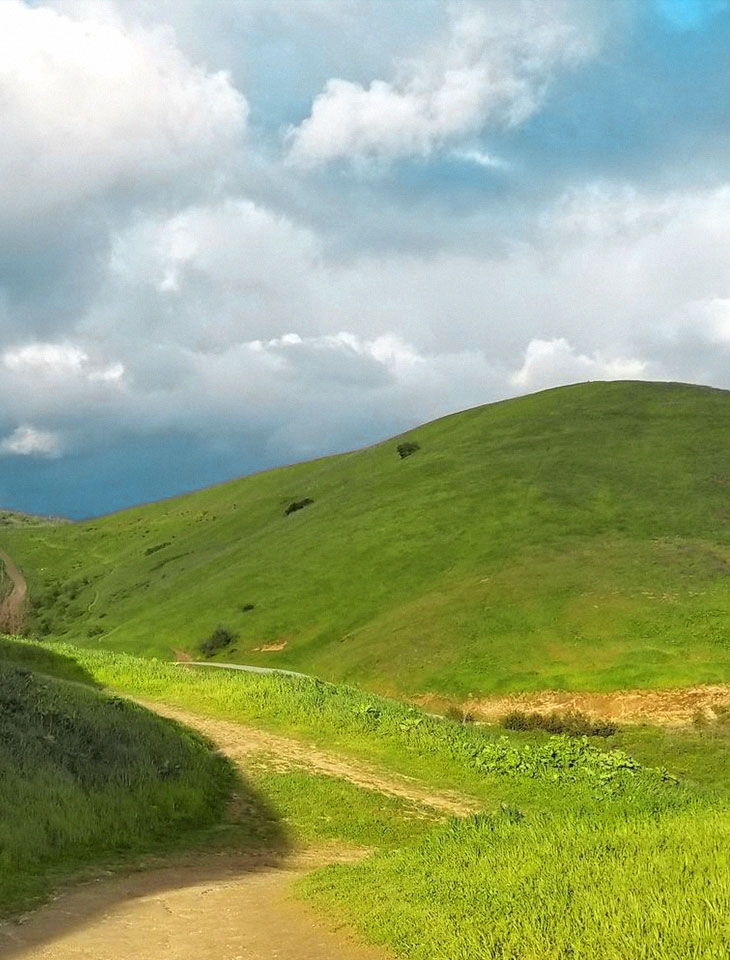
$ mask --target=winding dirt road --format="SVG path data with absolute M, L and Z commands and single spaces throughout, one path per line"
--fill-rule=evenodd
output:
M 166 863 L 124 876 L 111 875 L 74 886 L 22 921 L 0 925 L 0 958 L 6 960 L 256 960 L 388 960 L 389 953 L 358 943 L 343 927 L 335 928 L 310 908 L 291 897 L 292 882 L 318 866 L 362 855 L 362 851 L 346 851 L 330 848 L 281 857 L 275 851 L 257 856 L 225 853 L 196 854 L 174 864 Z M 468 814 L 480 805 L 456 794 L 433 792 L 413 779 L 387 774 L 377 768 L 280 735 L 275 735 L 231 722 L 210 719 L 159 704 L 145 703 L 151 709 L 201 731 L 244 772 L 254 756 L 279 769 L 303 769 L 348 780 L 359 786 L 407 800 L 422 810 L 444 814 Z
M 0 560 L 8 577 L 12 583 L 11 591 L 0 604 L 0 631 L 9 634 L 18 634 L 22 633 L 26 618 L 27 586 L 25 579 L 9 555 L 0 549 Z

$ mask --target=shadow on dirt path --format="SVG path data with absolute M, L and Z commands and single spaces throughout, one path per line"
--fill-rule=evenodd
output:
M 320 865 L 362 857 L 363 851 L 331 847 L 292 854 L 284 837 L 255 852 L 237 852 L 224 848 L 154 861 L 148 858 L 136 872 L 107 874 L 69 887 L 49 904 L 19 920 L 0 924 L 0 959 L 7 960 L 233 960 L 387 960 L 389 953 L 358 943 L 343 927 L 335 928 L 289 894 L 292 882 Z M 238 768 L 245 780 L 245 761 L 251 753 L 293 749 L 283 736 L 262 742 L 253 736 L 259 732 L 231 723 L 219 722 L 155 704 L 144 704 L 163 715 L 194 728 L 206 735 Z M 242 825 L 257 814 L 234 802 L 233 819 Z M 347 775 L 345 768 L 327 769 L 332 776 Z M 292 757 L 282 757 L 282 763 L 292 763 Z M 379 789 L 375 782 L 367 782 L 371 789 Z
M 358 944 L 343 929 L 332 930 L 310 908 L 293 900 L 288 892 L 293 881 L 315 867 L 334 860 L 332 855 L 274 864 L 262 857 L 249 859 L 221 854 L 129 875 L 104 878 L 75 887 L 21 923 L 0 927 L 0 956 L 5 960 L 175 960 L 383 960 L 389 955 Z

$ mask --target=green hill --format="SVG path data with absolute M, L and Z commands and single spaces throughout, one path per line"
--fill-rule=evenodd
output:
M 0 541 L 28 576 L 36 632 L 104 648 L 162 656 L 196 651 L 220 624 L 238 637 L 217 655 L 228 660 L 287 668 L 360 683 L 386 693 L 442 692 L 453 696 L 538 688 L 603 689 L 730 681 L 730 392 L 686 385 L 619 382 L 576 385 L 478 408 L 436 421 L 372 448 L 263 473 L 174 499 L 83 523 L 3 528 Z M 420 448 L 402 459 L 396 447 L 406 441 Z

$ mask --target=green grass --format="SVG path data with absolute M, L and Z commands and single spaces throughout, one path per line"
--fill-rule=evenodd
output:
M 365 848 L 396 848 L 425 834 L 445 818 L 416 804 L 353 785 L 344 779 L 296 770 L 277 771 L 255 761 L 247 772 L 251 782 L 266 800 L 282 828 L 287 829 L 291 841 L 305 846 L 329 841 Z
M 476 728 L 427 716 L 409 706 L 348 687 L 295 678 L 195 670 L 164 662 L 56 644 L 8 643 L 28 651 L 18 657 L 40 661 L 47 655 L 75 663 L 87 682 L 174 704 L 201 713 L 282 731 L 411 775 L 430 786 L 459 788 L 483 800 L 484 813 L 458 820 L 439 818 L 408 802 L 387 798 L 336 778 L 279 768 L 275 756 L 256 756 L 249 761 L 248 780 L 268 812 L 268 824 L 295 844 L 345 844 L 375 851 L 357 863 L 342 863 L 316 871 L 303 882 L 299 891 L 333 917 L 356 926 L 368 940 L 386 945 L 406 960 L 706 960 L 724 960 L 730 935 L 730 874 L 727 869 L 730 817 L 725 754 L 730 732 L 723 723 L 664 732 L 647 727 L 629 728 L 607 739 L 550 737 L 544 732 L 514 732 L 505 738 L 499 728 Z M 654 768 L 662 766 L 686 779 L 679 783 Z
M 604 690 L 640 686 L 657 687 L 730 680 L 728 575 L 730 571 L 730 393 L 678 384 L 594 383 L 554 390 L 456 414 L 369 449 L 272 471 L 173 499 L 83 523 L 3 528 L 2 543 L 29 577 L 35 630 L 91 646 L 168 657 L 177 649 L 192 651 L 221 624 L 238 637 L 219 658 L 286 667 L 396 695 L 436 692 L 459 698 L 493 692 L 555 688 Z M 396 448 L 402 438 L 419 443 L 419 451 L 401 461 Z M 285 517 L 286 506 L 309 497 L 314 503 Z
M 380 854 L 360 864 L 333 866 L 308 878 L 301 887 L 304 894 L 323 906 L 337 910 L 375 942 L 390 946 L 396 954 L 414 960 L 641 960 L 724 960 L 730 940 L 730 874 L 727 868 L 730 819 L 726 810 L 698 809 L 656 816 L 623 817 L 618 809 L 591 816 L 566 814 L 529 820 L 512 813 L 453 822 L 406 849 Z
M 56 883 L 84 868 L 190 842 L 191 837 L 220 820 L 229 794 L 234 787 L 265 815 L 255 790 L 237 781 L 229 764 L 211 751 L 199 736 L 120 698 L 110 698 L 76 681 L 85 672 L 41 650 L 19 659 L 75 677 L 74 683 L 32 671 L 10 657 L 18 644 L 0 644 L 0 916 L 14 912 L 46 894 Z
M 587 739 L 506 737 L 501 729 L 470 726 L 428 715 L 407 704 L 382 698 L 353 687 L 304 678 L 222 671 L 207 671 L 167 662 L 47 642 L 42 648 L 72 660 L 96 683 L 119 692 L 168 703 L 200 713 L 288 733 L 349 754 L 378 761 L 381 765 L 440 787 L 460 788 L 494 805 L 517 800 L 535 808 L 563 802 L 565 784 L 593 783 L 594 774 L 605 775 L 604 795 L 625 770 L 632 771 L 632 760 L 620 751 L 606 751 L 602 741 L 593 746 Z M 637 771 L 633 779 L 661 780 L 654 772 Z

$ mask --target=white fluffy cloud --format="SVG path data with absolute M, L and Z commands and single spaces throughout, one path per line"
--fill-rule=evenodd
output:
M 513 385 L 525 391 L 532 391 L 558 385 L 590 380 L 647 379 L 647 363 L 638 359 L 616 358 L 608 359 L 598 353 L 591 356 L 578 353 L 564 337 L 551 340 L 532 339 L 527 347 L 523 365 L 511 377 Z
M 16 428 L 11 434 L 0 441 L 0 455 L 12 455 L 16 456 L 54 458 L 59 457 L 62 451 L 61 438 L 56 433 L 40 430 L 28 425 L 23 425 Z
M 61 209 L 116 186 L 139 189 L 218 162 L 245 129 L 248 105 L 224 72 L 210 72 L 189 62 L 178 48 L 171 29 L 143 27 L 125 19 L 107 2 L 31 7 L 20 0 L 4 0 L 0 5 L 0 198 L 0 222 L 11 223 Z
M 5 350 L 0 356 L 0 364 L 9 372 L 21 377 L 33 377 L 37 389 L 39 379 L 48 381 L 79 380 L 91 383 L 98 382 L 110 384 L 120 382 L 124 374 L 124 365 L 118 362 L 107 365 L 93 362 L 87 353 L 77 345 L 66 343 L 44 343 L 34 342 Z
M 486 4 L 478 2 L 451 4 L 450 31 L 447 43 L 430 48 L 420 59 L 402 62 L 393 81 L 373 80 L 368 86 L 338 78 L 329 80 L 323 92 L 314 100 L 310 116 L 288 134 L 291 160 L 304 164 L 320 164 L 337 158 L 360 159 L 388 159 L 411 155 L 426 155 L 443 144 L 477 133 L 490 124 L 511 127 L 521 124 L 539 108 L 553 73 L 576 65 L 595 53 L 597 38 L 576 4 L 565 0 L 500 0 Z

